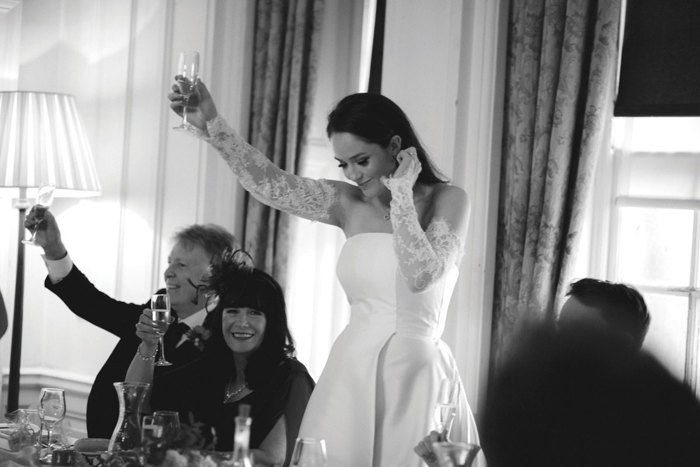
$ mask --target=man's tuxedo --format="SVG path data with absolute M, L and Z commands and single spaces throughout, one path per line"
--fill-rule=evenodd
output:
M 110 297 L 97 289 L 74 264 L 69 274 L 59 282 L 53 285 L 47 276 L 45 286 L 60 298 L 72 312 L 91 323 L 118 337 L 119 341 L 97 375 L 92 386 L 87 403 L 87 428 L 89 437 L 98 438 L 110 438 L 117 422 L 119 407 L 117 395 L 113 383 L 124 381 L 126 373 L 141 340 L 136 336 L 135 326 L 145 308 L 150 308 L 150 299 L 144 304 L 125 303 Z M 177 331 L 176 326 L 171 325 L 165 336 L 166 344 L 165 353 L 168 360 L 174 364 L 170 367 L 156 367 L 156 374 L 173 371 L 198 357 L 200 352 L 187 340 L 176 348 L 172 347 L 181 340 L 173 338 L 169 335 Z M 172 313 L 175 317 L 178 310 L 172 309 Z M 169 410 L 178 410 L 176 406 Z

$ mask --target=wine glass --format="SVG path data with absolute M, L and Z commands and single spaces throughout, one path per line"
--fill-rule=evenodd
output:
M 42 388 L 40 394 L 38 414 L 43 425 L 47 430 L 47 437 L 48 453 L 47 458 L 50 459 L 52 447 L 51 440 L 51 432 L 55 425 L 65 417 L 66 408 L 64 390 L 56 388 Z
M 43 221 L 45 213 L 53 203 L 54 197 L 55 186 L 49 185 L 43 185 L 38 189 L 34 206 L 34 215 L 37 221 L 34 225 L 31 236 L 29 240 L 22 240 L 23 243 L 27 245 L 37 246 L 35 242 L 36 233 L 39 226 Z
M 180 53 L 178 64 L 177 74 L 182 76 L 178 83 L 183 99 L 183 105 L 182 124 L 173 128 L 177 130 L 189 130 L 194 127 L 187 122 L 187 109 L 191 97 L 194 91 L 194 86 L 199 78 L 199 54 L 195 51 L 189 51 Z
M 176 411 L 155 411 L 153 414 L 153 423 L 162 427 L 162 438 L 166 443 L 174 440 L 178 435 L 180 431 L 180 424 L 179 413 Z
M 442 379 L 435 408 L 435 421 L 437 425 L 437 431 L 442 434 L 446 442 L 457 411 L 457 405 L 459 390 L 459 383 L 457 379 L 447 377 Z
M 145 465 L 147 463 L 152 464 L 151 459 L 150 459 L 153 448 L 157 448 L 158 444 L 164 440 L 164 430 L 162 425 L 156 422 L 156 418 L 152 415 L 143 416 L 141 428 L 141 441 L 143 457 L 141 463 Z
M 480 446 L 472 444 L 457 442 L 450 442 L 445 441 L 433 443 L 433 450 L 436 456 L 439 467 L 470 467 L 479 451 L 480 451 Z
M 170 321 L 170 302 L 168 294 L 153 294 L 151 298 L 151 309 L 152 319 L 159 327 L 165 325 L 167 327 Z M 168 366 L 172 364 L 166 360 L 164 347 L 164 331 L 159 330 L 157 332 L 159 339 L 160 353 L 160 357 L 154 364 L 158 366 Z
M 292 467 L 325 467 L 327 462 L 325 442 L 323 439 L 305 438 L 297 438 L 295 444 L 290 465 Z

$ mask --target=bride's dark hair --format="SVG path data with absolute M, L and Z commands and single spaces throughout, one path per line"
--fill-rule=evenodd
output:
M 295 350 L 294 341 L 288 327 L 284 295 L 281 287 L 275 279 L 263 271 L 255 268 L 249 255 L 241 249 L 224 253 L 220 262 L 211 266 L 211 272 L 209 280 L 209 291 L 217 295 L 219 300 L 217 306 L 206 318 L 206 326 L 211 330 L 212 334 L 205 348 L 207 359 L 216 366 L 219 374 L 225 373 L 225 382 L 230 377 L 235 366 L 232 352 L 223 339 L 222 315 L 224 308 L 238 308 L 247 307 L 263 312 L 266 319 L 266 325 L 262 343 L 258 349 L 249 356 L 245 372 L 248 384 L 253 390 L 271 376 L 276 368 L 283 359 L 293 356 Z
M 384 148 L 388 146 L 393 136 L 398 135 L 401 139 L 401 149 L 414 147 L 422 167 L 417 181 L 430 184 L 448 182 L 448 180 L 437 168 L 428 155 L 405 112 L 395 103 L 384 95 L 369 93 L 355 93 L 347 96 L 338 102 L 334 109 L 330 112 L 326 129 L 329 139 L 333 133 L 350 133 L 367 142 L 377 144 Z

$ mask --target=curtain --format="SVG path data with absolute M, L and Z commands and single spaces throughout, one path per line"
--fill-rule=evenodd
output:
M 513 338 L 523 323 L 551 320 L 555 317 L 554 305 L 565 289 L 583 218 L 583 207 L 598 155 L 602 151 L 605 130 L 612 120 L 613 96 L 616 76 L 620 19 L 620 0 L 513 0 L 510 5 L 503 154 L 498 220 L 498 229 L 491 365 L 492 376 L 507 355 Z
M 325 0 L 257 0 L 255 18 L 253 75 L 249 142 L 265 154 L 279 167 L 296 174 L 300 166 L 300 159 L 307 131 L 315 87 L 322 14 Z M 288 250 L 289 220 L 287 215 L 266 206 L 246 194 L 245 221 L 243 244 L 254 260 L 257 267 L 271 274 L 282 284 L 286 284 L 286 270 Z

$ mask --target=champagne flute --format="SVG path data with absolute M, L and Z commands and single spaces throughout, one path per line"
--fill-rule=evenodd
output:
M 434 414 L 438 432 L 444 436 L 444 441 L 448 440 L 450 430 L 457 411 L 457 405 L 459 390 L 459 383 L 456 379 L 447 377 L 442 379 Z
M 177 73 L 181 78 L 178 82 L 183 99 L 183 105 L 182 124 L 173 128 L 177 130 L 189 130 L 194 127 L 187 122 L 187 109 L 191 97 L 194 91 L 194 86 L 199 78 L 199 54 L 195 51 L 180 52 Z
M 159 327 L 163 325 L 167 326 L 170 321 L 170 302 L 168 294 L 153 294 L 151 300 L 151 307 L 152 319 Z M 159 340 L 160 352 L 160 357 L 154 364 L 158 366 L 168 366 L 173 365 L 165 359 L 164 339 L 163 341 L 164 332 L 159 330 L 157 332 Z
M 23 243 L 27 245 L 37 246 L 35 242 L 36 233 L 40 224 L 43 222 L 45 213 L 53 203 L 55 187 L 51 185 L 43 185 L 38 189 L 34 206 L 34 216 L 37 221 L 34 225 L 31 236 L 29 240 L 22 240 Z
M 66 408 L 64 390 L 56 388 L 42 388 L 40 394 L 38 414 L 43 425 L 47 430 L 47 441 L 48 453 L 47 458 L 51 459 L 52 444 L 51 443 L 51 432 L 55 425 L 65 417 Z
M 292 467 L 325 467 L 327 463 L 325 442 L 323 439 L 305 438 L 297 438 L 295 444 L 290 465 Z

